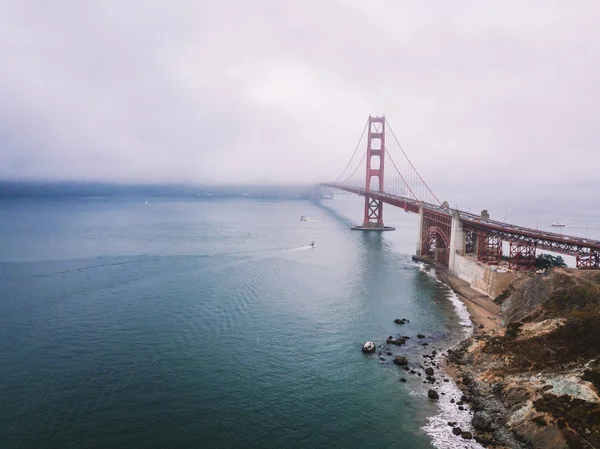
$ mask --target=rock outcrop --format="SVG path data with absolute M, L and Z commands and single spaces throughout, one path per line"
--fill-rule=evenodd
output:
M 375 343 L 371 341 L 366 341 L 368 342 L 365 342 L 362 348 L 362 352 L 365 353 L 373 353 L 376 351 L 376 347 Z
M 505 326 L 500 332 L 479 334 L 466 340 L 447 356 L 462 379 L 459 385 L 464 391 L 474 412 L 472 422 L 477 438 L 489 444 L 517 448 L 600 448 L 600 272 L 553 269 L 544 274 L 533 275 L 516 281 L 501 301 L 501 313 Z

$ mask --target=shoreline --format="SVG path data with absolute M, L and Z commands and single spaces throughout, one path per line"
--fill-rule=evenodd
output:
M 453 291 L 457 295 L 459 300 L 465 305 L 470 316 L 470 319 L 473 324 L 473 335 L 475 336 L 484 333 L 496 333 L 502 328 L 499 306 L 488 296 L 478 292 L 470 287 L 468 283 L 452 275 L 448 274 L 446 270 L 435 267 L 436 276 Z
M 471 377 L 464 368 L 454 360 L 455 351 L 459 351 L 470 341 L 474 339 L 489 338 L 502 334 L 504 328 L 500 314 L 500 308 L 492 298 L 475 290 L 466 282 L 448 273 L 447 269 L 425 260 L 419 258 L 417 261 L 425 264 L 435 273 L 435 277 L 452 291 L 456 297 L 465 307 L 472 325 L 468 333 L 450 348 L 440 354 L 437 358 L 438 367 L 443 374 L 451 380 L 457 390 L 461 393 L 460 400 L 452 401 L 457 407 L 457 411 L 468 410 L 469 415 L 467 428 L 473 439 L 475 446 L 468 444 L 469 440 L 461 439 L 463 429 L 458 422 L 448 422 L 457 439 L 455 444 L 464 445 L 464 447 L 490 447 L 505 448 L 510 447 L 501 445 L 495 446 L 493 441 L 480 434 L 472 421 L 475 412 L 482 407 L 474 406 L 484 397 L 478 398 L 469 387 L 465 376 Z M 438 424 L 444 426 L 444 422 Z M 457 434 L 456 429 L 461 433 Z
M 423 263 L 433 269 L 437 278 L 454 292 L 458 298 L 466 307 L 473 325 L 473 337 L 488 332 L 493 334 L 498 332 L 502 328 L 502 324 L 499 307 L 492 298 L 471 288 L 467 282 L 453 275 L 449 274 L 446 268 L 438 265 L 428 260 L 415 256 L 411 256 L 414 261 Z
M 498 449 L 518 448 L 561 449 L 567 447 L 600 447 L 600 426 L 595 417 L 600 415 L 600 361 L 598 357 L 599 338 L 596 331 L 600 322 L 599 273 L 556 268 L 539 275 L 523 277 L 512 284 L 509 295 L 502 295 L 502 317 L 496 301 L 475 291 L 465 282 L 449 274 L 445 268 L 428 263 L 429 270 L 434 271 L 437 279 L 453 291 L 455 299 L 463 303 L 473 325 L 466 336 L 438 357 L 439 368 L 462 394 L 459 402 L 451 401 L 468 414 L 468 432 L 480 446 Z M 453 434 L 465 438 L 459 423 L 448 422 Z M 435 424 L 443 426 L 443 420 L 438 419 Z

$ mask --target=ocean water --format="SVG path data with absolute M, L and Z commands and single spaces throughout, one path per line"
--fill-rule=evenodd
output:
M 449 347 L 470 332 L 465 308 L 430 272 L 410 259 L 416 247 L 417 216 L 387 206 L 384 221 L 398 230 L 379 234 L 350 231 L 349 226 L 361 220 L 362 198 L 341 195 L 331 202 L 139 198 L 17 199 L 0 201 L 0 447 L 14 448 L 218 448 L 345 447 L 427 448 L 478 447 L 474 442 L 458 441 L 445 422 L 453 420 L 468 429 L 469 412 L 458 413 L 448 400 L 461 396 L 455 386 L 446 382 L 439 391 L 445 393 L 438 402 L 429 401 L 422 377 L 408 375 L 390 362 L 393 357 L 361 354 L 361 345 L 369 339 L 384 347 L 386 336 L 411 335 L 408 345 L 389 350 L 408 357 L 412 367 L 424 363 L 423 354 Z M 400 326 L 393 323 L 394 318 L 408 318 L 410 323 Z M 309 222 L 299 222 L 299 215 L 310 216 Z M 424 341 L 415 338 L 417 332 L 428 336 Z

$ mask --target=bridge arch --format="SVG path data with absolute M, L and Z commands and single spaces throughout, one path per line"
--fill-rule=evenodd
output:
M 422 242 L 423 246 L 421 254 L 430 256 L 437 262 L 441 262 L 446 265 L 448 264 L 450 243 L 450 237 L 441 227 L 433 225 L 429 227 L 425 230 Z

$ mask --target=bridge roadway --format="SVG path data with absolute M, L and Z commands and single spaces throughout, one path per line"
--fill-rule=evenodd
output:
M 444 214 L 451 218 L 455 211 L 460 214 L 460 221 L 464 228 L 495 236 L 504 241 L 508 241 L 536 247 L 540 249 L 573 256 L 580 256 L 584 254 L 598 253 L 600 249 L 600 241 L 584 238 L 559 234 L 505 223 L 494 220 L 486 219 L 474 214 L 451 208 L 446 208 L 430 203 L 420 202 L 416 200 L 383 192 L 371 190 L 367 192 L 365 188 L 335 183 L 323 183 L 319 185 L 345 191 L 362 196 L 368 196 L 394 206 L 416 213 L 420 213 L 420 205 L 439 214 Z

